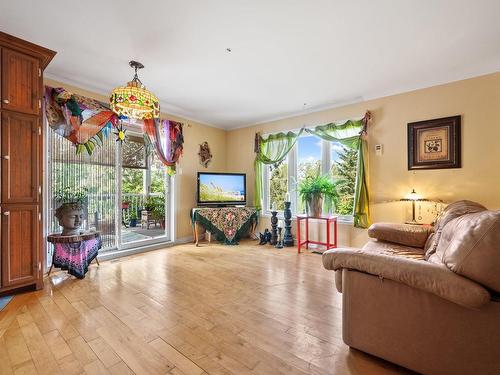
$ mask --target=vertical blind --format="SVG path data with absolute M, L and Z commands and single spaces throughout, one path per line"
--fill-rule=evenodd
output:
M 91 157 L 86 152 L 76 155 L 75 146 L 68 140 L 56 134 L 50 127 L 48 133 L 48 191 L 49 229 L 50 233 L 62 231 L 54 215 L 58 205 L 54 198 L 55 192 L 59 189 L 69 186 L 73 188 L 86 187 L 89 192 L 86 216 L 83 226 L 85 230 L 93 229 L 100 231 L 103 243 L 103 249 L 116 247 L 116 230 L 115 226 L 116 220 L 116 174 L 115 161 L 117 144 L 113 136 L 103 139 L 102 147 L 96 147 Z

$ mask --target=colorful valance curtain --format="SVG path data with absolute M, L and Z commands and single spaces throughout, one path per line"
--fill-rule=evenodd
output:
M 255 180 L 254 203 L 255 207 L 260 211 L 262 203 L 263 179 L 263 165 L 277 165 L 283 161 L 295 144 L 298 138 L 302 133 L 304 129 L 302 129 L 297 133 L 291 132 L 274 134 L 270 135 L 266 138 L 261 137 L 259 134 L 256 134 L 255 147 L 256 156 L 255 161 Z
M 342 124 L 331 123 L 306 130 L 309 133 L 331 142 L 338 142 L 349 148 L 358 150 L 358 161 L 356 182 L 354 198 L 354 227 L 367 228 L 371 224 L 370 216 L 368 182 L 368 152 L 366 136 L 368 123 L 371 119 L 371 115 L 368 111 L 363 118 L 359 120 L 349 120 Z
M 45 88 L 45 109 L 46 115 L 49 125 L 56 133 L 72 142 L 76 147 L 76 153 L 79 154 L 85 149 L 90 156 L 96 145 L 102 144 L 103 138 L 108 136 L 111 131 L 113 126 L 118 122 L 118 116 L 103 104 L 95 100 L 69 92 L 63 88 L 54 88 L 47 86 Z
M 176 165 L 183 151 L 183 145 L 184 141 L 183 134 L 183 127 L 182 123 L 170 120 L 150 119 L 145 119 L 143 124 L 144 132 L 161 162 L 167 167 L 167 172 L 171 175 L 175 174 Z

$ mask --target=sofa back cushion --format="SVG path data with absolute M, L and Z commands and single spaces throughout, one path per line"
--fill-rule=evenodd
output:
M 435 252 L 428 261 L 438 263 L 443 263 L 452 271 L 482 284 L 496 292 L 500 292 L 500 211 L 482 211 L 477 213 L 466 214 L 452 220 L 443 228 L 440 239 Z
M 487 210 L 486 208 L 478 203 L 466 200 L 453 202 L 445 208 L 437 220 L 434 230 L 435 232 L 431 237 L 430 235 L 425 245 L 424 249 L 426 252 L 426 259 L 429 259 L 431 255 L 435 253 L 441 237 L 443 229 L 447 224 L 456 218 L 469 213 L 479 212 Z

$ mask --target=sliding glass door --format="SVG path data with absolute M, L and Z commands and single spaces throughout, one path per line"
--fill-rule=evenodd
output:
M 139 134 L 129 136 L 127 142 L 121 145 L 121 167 L 120 182 L 121 198 L 119 215 L 121 216 L 120 237 L 122 245 L 137 244 L 157 242 L 168 238 L 168 214 L 168 195 L 170 179 L 163 165 L 144 141 L 144 138 Z
M 53 129 L 47 127 L 47 173 L 46 220 L 48 233 L 56 233 L 62 231 L 54 215 L 59 203 L 54 199 L 58 191 L 66 187 L 73 189 L 83 187 L 88 188 L 88 197 L 86 207 L 86 213 L 82 229 L 99 231 L 103 240 L 103 251 L 128 249 L 168 241 L 170 237 L 170 179 L 163 165 L 148 146 L 138 128 L 131 127 L 127 133 L 127 137 L 124 143 L 116 142 L 113 134 L 103 140 L 101 146 L 96 146 L 91 156 L 85 151 L 77 155 L 71 142 L 55 133 Z

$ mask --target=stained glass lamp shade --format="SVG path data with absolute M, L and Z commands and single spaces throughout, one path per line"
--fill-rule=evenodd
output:
M 126 86 L 114 88 L 110 98 L 110 105 L 112 110 L 121 118 L 145 119 L 160 118 L 160 108 L 158 99 L 154 94 L 147 90 L 138 77 L 137 70 L 145 67 L 141 63 L 134 61 L 130 61 L 129 65 L 135 69 L 135 74 L 132 81 L 128 82 Z

